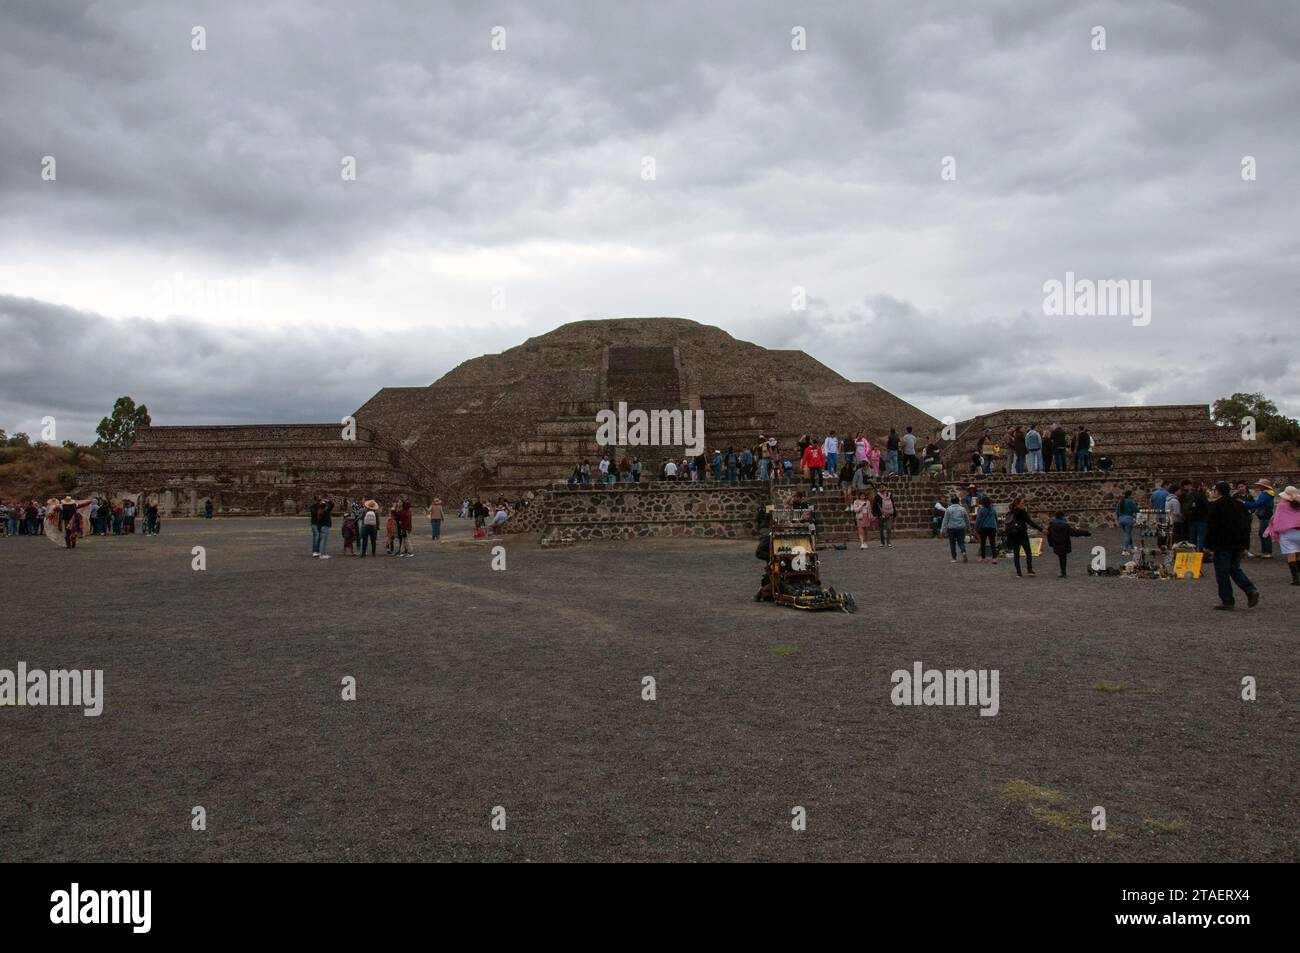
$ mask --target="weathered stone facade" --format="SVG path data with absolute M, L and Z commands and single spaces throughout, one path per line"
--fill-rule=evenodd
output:
M 744 538 L 753 536 L 757 510 L 768 501 L 768 488 L 764 483 L 752 482 L 733 485 L 651 484 L 624 484 L 592 489 L 559 489 L 546 491 L 529 509 L 540 515 L 543 542 L 549 545 L 566 540 L 584 541 L 651 537 Z
M 815 505 L 820 541 L 835 542 L 856 539 L 856 528 L 842 490 L 828 486 L 824 493 L 811 492 L 811 483 L 749 481 L 734 484 L 698 483 L 621 484 L 590 489 L 553 489 L 536 492 L 527 510 L 506 524 L 507 533 L 539 533 L 544 547 L 587 541 L 650 537 L 743 538 L 754 536 L 758 511 L 770 504 L 777 521 L 789 521 L 791 496 L 801 490 Z M 989 496 L 1002 512 L 1017 495 L 1024 495 L 1030 515 L 1040 522 L 1059 510 L 1083 528 L 1116 526 L 1116 507 L 1125 490 L 1131 489 L 1140 506 L 1146 508 L 1154 481 L 1142 474 L 1103 474 L 1094 472 L 1012 477 L 978 477 L 974 482 L 978 491 Z M 895 535 L 901 538 L 930 535 L 929 523 L 934 502 L 964 496 L 971 480 L 888 477 L 879 484 L 889 489 L 896 507 Z M 1300 483 L 1300 472 L 1271 473 L 1270 477 L 1277 486 Z M 1259 479 L 1258 473 L 1220 474 L 1213 479 Z
M 411 468 L 399 450 L 379 445 L 370 433 L 360 429 L 355 440 L 344 440 L 342 426 L 333 424 L 151 427 L 141 432 L 131 450 L 108 452 L 103 468 L 87 476 L 77 490 L 81 495 L 102 494 L 116 499 L 142 496 L 157 498 L 164 516 L 199 515 L 207 499 L 212 501 L 215 512 L 222 515 L 268 514 L 283 515 L 303 513 L 317 495 L 329 495 L 337 499 L 374 496 L 385 501 L 405 496 L 420 500 L 428 493 L 412 479 Z
M 689 320 L 656 318 L 574 322 L 503 352 L 465 362 L 428 387 L 384 388 L 356 412 L 356 440 L 344 440 L 341 424 L 156 427 L 143 430 L 132 449 L 108 453 L 104 468 L 86 479 L 78 492 L 158 496 L 169 514 L 195 514 L 211 498 L 218 513 L 299 513 L 316 494 L 386 499 L 406 495 L 422 504 L 437 494 L 450 505 L 473 492 L 517 500 L 527 492 L 548 489 L 544 511 L 584 538 L 648 535 L 724 535 L 736 531 L 726 492 L 709 490 L 690 504 L 675 484 L 662 499 L 652 499 L 644 488 L 611 506 L 609 519 L 556 489 L 581 459 L 640 457 L 645 482 L 652 482 L 664 459 L 685 456 L 684 447 L 598 445 L 596 414 L 625 401 L 631 409 L 704 411 L 706 451 L 753 445 L 759 433 L 777 437 L 789 458 L 801 433 L 864 432 L 880 446 L 889 428 L 912 425 L 923 440 L 939 437 L 940 422 L 873 384 L 849 381 L 803 352 L 766 349 Z M 1000 440 L 1007 424 L 1089 425 L 1099 454 L 1109 455 L 1121 471 L 1112 476 L 1051 473 L 1024 485 L 1043 507 L 1060 504 L 1084 514 L 1101 514 L 1125 480 L 1149 487 L 1154 478 L 1267 473 L 1270 451 L 1210 422 L 1206 405 L 1003 410 L 962 423 L 943 456 L 959 482 L 985 426 Z M 921 480 L 900 490 L 900 532 L 933 501 L 911 499 L 931 492 Z M 518 513 L 518 525 L 542 532 L 541 515 Z

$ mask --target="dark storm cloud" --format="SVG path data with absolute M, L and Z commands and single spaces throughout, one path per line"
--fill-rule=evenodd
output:
M 10 433 L 25 431 L 35 439 L 43 416 L 55 417 L 59 438 L 89 442 L 99 421 L 124 394 L 149 407 L 156 424 L 207 423 L 331 422 L 355 410 L 381 386 L 419 386 L 427 384 L 469 355 L 453 332 L 432 328 L 402 336 L 360 329 L 322 331 L 310 327 L 244 328 L 237 333 L 186 319 L 118 321 L 32 300 L 0 295 L 0 377 L 4 382 L 4 412 L 0 427 Z
M 30 420 L 51 406 L 75 421 L 97 419 L 117 390 L 149 402 L 161 420 L 335 419 L 384 383 L 428 383 L 455 361 L 422 362 L 373 329 L 362 337 L 384 360 L 321 379 L 302 361 L 328 353 L 301 325 L 318 318 L 301 289 L 353 277 L 373 293 L 373 315 L 332 315 L 333 333 L 391 323 L 451 344 L 458 359 L 508 346 L 565 321 L 594 316 L 678 313 L 770 346 L 799 346 L 850 377 L 874 380 L 939 416 L 1019 404 L 1208 400 L 1236 389 L 1263 390 L 1296 414 L 1300 397 L 1288 334 L 1300 293 L 1300 152 L 1293 105 L 1300 99 L 1300 6 L 1290 2 L 892 3 L 309 3 L 20 2 L 0 8 L 0 275 L 9 340 L 0 418 Z M 254 331 L 181 318 L 144 323 L 152 281 L 172 268 L 226 276 L 276 269 L 285 309 Z M 1150 328 L 1044 317 L 1041 285 L 1065 274 L 1153 281 L 1157 314 Z M 483 315 L 458 305 L 485 296 L 494 264 L 526 242 L 548 243 L 509 284 L 521 311 L 496 336 L 417 329 L 428 320 L 482 330 Z M 428 286 L 457 292 L 431 317 L 418 282 L 386 298 L 382 260 L 394 248 L 449 256 Z M 102 375 L 70 374 L 45 348 L 103 346 L 144 336 L 165 342 L 164 361 L 105 362 Z M 86 267 L 112 256 L 134 262 L 133 291 L 111 307 L 94 300 Z M 788 286 L 806 285 L 815 304 L 806 314 L 788 311 Z M 39 178 L 43 155 L 59 160 L 57 188 Z M 1258 158 L 1259 181 L 1240 180 L 1242 156 Z M 357 157 L 358 181 L 340 180 L 341 156 Z M 954 155 L 958 181 L 940 181 L 939 160 Z M 790 51 L 794 25 L 807 28 L 808 52 Z M 1093 25 L 1107 28 L 1107 52 L 1089 48 Z M 506 27 L 507 52 L 490 51 L 493 26 Z M 641 181 L 640 159 L 655 156 L 657 181 Z M 192 27 L 206 29 L 207 52 L 191 50 Z M 24 274 L 46 262 L 58 280 Z M 31 375 L 17 353 L 44 367 Z

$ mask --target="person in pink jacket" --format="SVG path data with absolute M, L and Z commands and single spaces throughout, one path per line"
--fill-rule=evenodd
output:
M 1294 486 L 1289 486 L 1277 496 L 1277 503 L 1272 517 L 1262 535 L 1277 541 L 1281 550 L 1287 561 L 1291 577 L 1291 585 L 1300 586 L 1300 491 Z

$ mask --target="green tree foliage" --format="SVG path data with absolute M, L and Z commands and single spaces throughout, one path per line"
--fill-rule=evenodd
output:
M 126 448 L 131 446 L 139 429 L 150 426 L 151 419 L 145 405 L 136 406 L 134 400 L 128 396 L 122 396 L 115 402 L 111 416 L 102 418 L 97 428 L 97 438 L 94 447 L 115 449 Z
M 1254 419 L 1256 432 L 1265 435 L 1272 443 L 1300 445 L 1300 421 L 1280 413 L 1276 404 L 1261 394 L 1236 392 L 1231 396 L 1214 401 L 1210 415 L 1219 426 L 1240 427 L 1248 416 Z

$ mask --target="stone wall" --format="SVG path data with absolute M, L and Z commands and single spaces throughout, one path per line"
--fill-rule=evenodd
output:
M 113 499 L 155 497 L 164 516 L 193 516 L 202 513 L 205 500 L 212 500 L 215 512 L 221 515 L 294 515 L 304 513 L 314 497 L 327 494 L 338 500 L 372 496 L 384 502 L 403 496 L 422 503 L 429 492 L 415 481 L 401 449 L 374 444 L 365 430 L 358 431 L 357 440 L 343 440 L 341 426 L 332 424 L 151 427 L 141 431 L 131 449 L 107 452 L 103 468 L 84 475 L 76 490 L 79 496 L 102 495 Z
M 824 493 L 815 493 L 807 482 L 750 482 L 731 484 L 665 483 L 623 484 L 591 489 L 562 489 L 537 491 L 526 510 L 517 512 L 505 529 L 510 533 L 540 532 L 543 545 L 582 541 L 650 537 L 746 538 L 755 535 L 755 513 L 770 502 L 775 520 L 790 521 L 790 498 L 799 490 L 814 502 L 820 541 L 829 543 L 856 539 L 856 528 L 842 490 L 828 484 Z M 978 491 L 988 495 L 1002 512 L 1015 496 L 1024 495 L 1030 515 L 1040 522 L 1060 510 L 1083 528 L 1116 526 L 1115 509 L 1125 490 L 1132 489 L 1140 507 L 1146 507 L 1156 479 L 1144 474 L 1103 474 L 1094 472 L 1005 477 L 978 477 L 974 482 Z M 935 502 L 963 496 L 971 480 L 889 477 L 879 484 L 891 492 L 897 513 L 894 535 L 901 537 L 928 536 L 931 510 Z M 1300 471 L 1269 474 L 1277 488 L 1300 483 Z M 1205 475 L 1202 479 L 1256 480 L 1259 473 Z
M 543 522 L 542 539 L 544 545 L 567 540 L 594 540 L 651 537 L 744 538 L 753 537 L 757 509 L 766 504 L 769 491 L 766 484 L 757 482 L 733 485 L 701 484 L 622 484 L 603 488 L 549 490 L 535 498 L 530 507 Z

